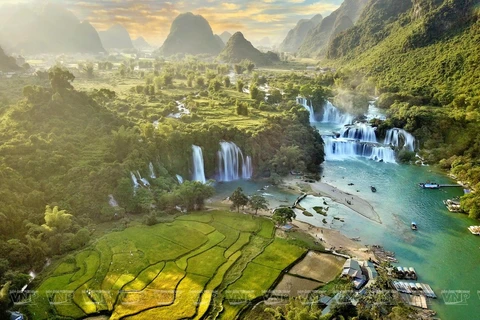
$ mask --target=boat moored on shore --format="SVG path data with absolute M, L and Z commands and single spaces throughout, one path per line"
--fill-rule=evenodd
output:
M 471 226 L 469 228 L 468 226 L 468 230 L 473 234 L 476 235 L 480 235 L 480 226 Z
M 411 229 L 413 230 L 417 230 L 418 228 L 416 223 L 414 222 L 412 222 L 411 225 Z

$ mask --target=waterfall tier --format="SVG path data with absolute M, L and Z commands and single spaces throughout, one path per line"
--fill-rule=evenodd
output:
M 183 184 L 184 179 L 183 178 L 183 177 L 177 174 L 176 173 L 177 182 L 178 180 L 179 184 Z
M 204 170 L 204 164 L 203 153 L 201 147 L 194 145 L 192 145 L 193 156 L 193 173 L 192 180 L 201 182 L 202 183 L 206 183 L 206 180 Z
M 315 113 L 312 102 L 302 97 L 297 97 L 296 100 L 297 103 L 301 105 L 308 111 L 309 111 L 309 120 L 312 124 L 312 122 L 316 122 L 315 115 Z
M 357 157 L 362 157 L 382 162 L 391 163 L 396 163 L 394 150 L 390 147 L 380 146 L 368 143 L 361 142 L 342 139 L 337 139 L 330 137 L 324 137 L 325 148 L 324 146 L 326 160 L 331 161 L 340 160 L 344 160 Z
M 353 116 L 349 114 L 343 113 L 331 103 L 332 102 L 327 101 L 324 106 L 323 109 L 323 113 L 321 121 L 323 123 L 333 123 L 346 125 L 352 123 L 354 118 Z
M 149 164 L 150 178 L 155 179 L 156 177 L 154 170 L 154 167 L 151 161 Z
M 218 158 L 218 181 L 223 181 L 225 182 L 239 180 L 241 176 L 242 179 L 250 179 L 252 176 L 253 170 L 251 157 L 247 156 L 245 159 L 241 150 L 235 143 L 231 142 L 221 141 L 220 144 L 220 151 L 217 152 Z
M 415 145 L 415 139 L 413 135 L 403 129 L 395 128 L 387 130 L 385 139 L 384 144 L 392 146 L 396 148 L 403 148 L 413 152 Z
M 377 143 L 375 130 L 376 129 L 365 123 L 357 123 L 352 126 L 347 126 L 343 127 L 340 133 L 340 137 L 345 138 L 357 140 L 364 142 Z

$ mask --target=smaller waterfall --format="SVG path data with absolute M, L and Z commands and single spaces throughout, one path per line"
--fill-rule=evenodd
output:
M 134 185 L 134 189 L 136 189 L 141 185 L 138 182 L 137 178 L 133 172 L 130 172 L 132 181 Z
M 149 164 L 150 178 L 155 179 L 156 177 L 154 170 L 154 167 L 151 161 Z
M 139 180 L 143 183 L 144 186 L 149 186 L 150 184 L 148 180 L 144 178 L 143 179 L 139 171 L 138 170 L 136 171 L 138 179 Z
M 243 155 L 239 147 L 235 143 L 231 142 L 222 141 L 220 144 L 221 149 L 218 153 L 219 169 L 219 181 L 225 181 L 225 182 L 237 180 L 239 179 L 239 169 L 240 161 L 243 165 L 244 160 Z
M 193 175 L 192 179 L 195 181 L 198 181 L 202 183 L 206 183 L 206 180 L 204 170 L 204 162 L 203 155 L 201 147 L 194 145 L 192 145 L 193 155 Z
M 399 148 L 405 148 L 409 151 L 414 151 L 414 147 L 415 139 L 413 135 L 403 129 L 395 128 L 394 128 L 387 130 L 387 131 L 385 139 L 384 144 L 394 146 L 392 147 Z M 401 137 L 403 138 L 403 143 L 402 145 L 400 140 L 400 136 Z
M 351 115 L 342 113 L 339 109 L 334 106 L 331 102 L 327 101 L 324 106 L 323 111 L 322 119 L 321 122 L 324 123 L 334 123 L 341 124 L 345 125 L 350 124 L 353 122 L 353 116 Z
M 251 179 L 253 172 L 252 160 L 250 156 L 246 156 L 245 160 L 242 167 L 242 179 L 247 180 Z
M 112 194 L 110 194 L 108 195 L 109 199 L 109 205 L 112 207 L 119 207 L 118 203 L 117 202 Z
M 315 113 L 312 102 L 302 97 L 297 97 L 296 99 L 297 103 L 303 106 L 308 111 L 309 111 L 309 120 L 312 124 L 312 122 L 316 122 L 315 115 Z
M 178 180 L 179 184 L 183 184 L 184 179 L 183 178 L 183 177 L 177 174 L 176 173 L 177 182 Z
M 345 138 L 357 140 L 365 142 L 377 143 L 375 128 L 371 127 L 371 126 L 364 123 L 357 123 L 353 126 L 347 126 L 343 127 L 340 133 L 340 137 Z

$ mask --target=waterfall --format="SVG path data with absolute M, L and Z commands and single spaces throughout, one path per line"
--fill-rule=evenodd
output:
M 387 131 L 385 139 L 384 144 L 394 146 L 392 147 L 399 148 L 405 148 L 409 151 L 414 151 L 414 147 L 415 139 L 413 135 L 403 129 L 395 128 L 394 128 L 387 130 Z M 403 137 L 403 144 L 401 144 L 399 137 Z
M 133 172 L 130 172 L 132 181 L 134 185 L 134 189 L 136 189 L 140 186 L 138 182 L 137 178 Z
M 154 170 L 154 167 L 151 161 L 149 164 L 150 176 L 150 178 L 155 179 L 156 177 Z
M 308 112 L 309 110 L 309 120 L 312 124 L 312 122 L 316 122 L 315 118 L 315 114 L 314 110 L 313 105 L 310 101 L 302 97 L 297 97 L 296 99 L 297 103 L 303 106 Z
M 376 129 L 365 123 L 357 123 L 353 126 L 346 126 L 342 129 L 340 133 L 340 137 L 345 138 L 357 140 L 364 142 L 377 143 L 376 135 L 374 130 Z
M 396 163 L 395 158 L 395 153 L 393 149 L 389 147 L 384 147 L 362 142 L 354 141 L 343 139 L 337 139 L 330 137 L 324 137 L 325 148 L 324 146 L 325 154 L 325 159 L 329 161 L 342 160 L 358 157 L 362 157 L 378 161 L 390 163 Z
M 242 179 L 247 180 L 251 179 L 253 172 L 252 160 L 250 156 L 248 156 L 245 158 L 245 162 L 243 163 L 242 170 Z
M 194 145 L 192 145 L 193 155 L 193 175 L 192 179 L 195 181 L 198 181 L 202 183 L 206 183 L 206 180 L 204 170 L 204 164 L 203 155 L 201 147 Z
M 149 186 L 150 184 L 148 180 L 144 178 L 142 178 L 140 173 L 137 169 L 136 173 L 137 173 L 138 180 L 140 180 L 143 184 L 145 186 Z
M 110 194 L 108 195 L 109 199 L 109 205 L 112 207 L 119 207 L 118 203 L 117 202 L 112 194 Z
M 253 171 L 252 161 L 250 156 L 248 156 L 245 159 L 241 150 L 235 143 L 231 142 L 221 141 L 220 144 L 220 151 L 218 151 L 218 180 L 226 182 L 241 179 L 251 179 Z
M 351 115 L 342 113 L 339 109 L 334 106 L 331 102 L 327 101 L 324 106 L 323 111 L 322 119 L 321 122 L 324 123 L 334 123 L 341 124 L 345 125 L 350 124 L 353 122 L 353 116 Z
M 183 180 L 184 181 L 182 176 L 181 176 L 177 174 L 176 173 L 177 182 L 178 180 L 179 184 L 183 184 Z

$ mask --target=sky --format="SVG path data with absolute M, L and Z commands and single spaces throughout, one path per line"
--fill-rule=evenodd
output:
M 168 1 L 162 0 L 49 0 L 50 2 L 61 3 L 74 13 L 81 20 L 88 20 L 99 31 L 105 30 L 115 23 L 123 25 L 129 32 L 133 40 L 141 35 L 152 45 L 161 45 L 169 33 L 171 23 L 180 13 L 191 12 L 202 15 L 210 24 L 214 33 L 220 34 L 224 31 L 234 32 L 241 31 L 248 40 L 255 41 L 267 36 L 274 42 L 280 42 L 291 28 L 293 28 L 300 19 L 310 18 L 319 13 L 325 17 L 340 6 L 342 0 L 225 0 L 183 0 L 179 1 L 173 0 Z M 41 3 L 47 0 L 0 0 L 0 3 L 36 2 Z

